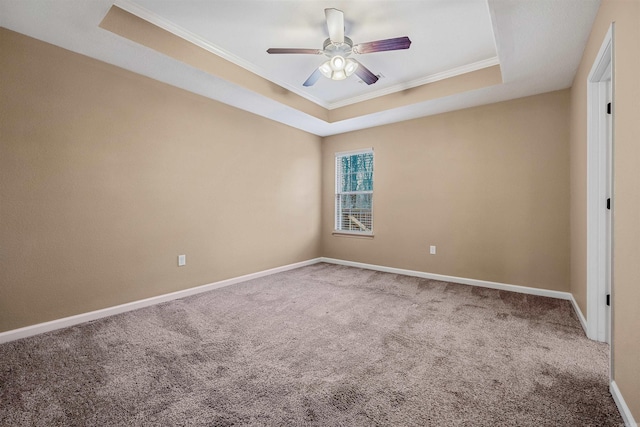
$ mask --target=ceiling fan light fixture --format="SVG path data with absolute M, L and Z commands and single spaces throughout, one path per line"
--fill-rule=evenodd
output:
M 331 57 L 330 64 L 331 68 L 335 71 L 341 71 L 345 68 L 346 62 L 345 58 L 339 55 L 338 55 Z
M 334 80 L 342 80 L 346 79 L 347 76 L 344 70 L 337 70 L 339 71 L 334 71 L 332 77 L 330 77 Z
M 336 55 L 319 66 L 319 70 L 324 76 L 333 80 L 343 80 L 354 73 L 358 66 L 357 62 L 351 59 L 346 59 L 342 56 Z
M 363 54 L 386 51 L 392 51 L 410 48 L 411 42 L 408 36 L 404 36 L 361 43 L 354 45 L 352 40 L 344 34 L 344 13 L 340 10 L 333 8 L 325 8 L 326 21 L 329 37 L 324 41 L 322 49 L 296 48 L 267 48 L 267 54 L 308 54 L 323 55 L 328 59 L 314 71 L 303 84 L 304 87 L 309 87 L 314 85 L 321 75 L 333 80 L 343 80 L 357 72 L 359 78 L 368 85 L 376 83 L 380 78 L 374 74 L 364 65 L 348 57 L 352 54 Z
M 325 61 L 319 68 L 319 71 L 326 77 L 331 79 L 333 71 L 330 65 L 329 61 Z
M 351 59 L 347 59 L 346 64 L 344 70 L 347 77 L 352 75 L 356 70 L 357 69 L 359 64 L 355 60 Z

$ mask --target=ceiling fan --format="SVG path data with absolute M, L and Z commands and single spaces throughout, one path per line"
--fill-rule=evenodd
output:
M 277 48 L 269 48 L 266 53 L 273 54 L 324 54 L 328 59 L 317 68 L 302 85 L 311 86 L 315 84 L 321 75 L 334 80 L 343 80 L 355 73 L 358 77 L 368 85 L 374 84 L 379 78 L 354 58 L 348 58 L 352 54 L 364 54 L 385 51 L 408 49 L 412 42 L 407 36 L 362 43 L 354 45 L 351 39 L 344 35 L 344 15 L 342 11 L 334 8 L 326 8 L 325 13 L 329 36 L 323 43 L 323 49 Z

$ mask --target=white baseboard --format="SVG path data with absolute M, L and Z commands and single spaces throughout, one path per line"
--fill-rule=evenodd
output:
M 584 329 L 586 322 L 571 293 L 472 279 L 423 272 L 329 258 L 321 257 L 258 272 L 175 292 L 76 315 L 25 327 L 0 333 L 0 343 L 7 342 L 63 328 L 149 306 L 205 292 L 277 273 L 323 262 L 360 268 L 410 276 L 425 278 L 482 287 L 554 298 L 572 301 Z
M 586 333 L 586 321 L 580 309 L 571 293 L 472 279 L 416 271 L 343 260 L 321 257 L 257 272 L 200 286 L 107 308 L 25 327 L 0 333 L 0 343 L 8 342 L 71 326 L 98 319 L 201 293 L 258 278 L 322 262 L 391 273 L 489 288 L 567 300 L 571 302 Z M 638 427 L 615 381 L 611 381 L 610 391 L 627 427 Z
M 574 309 L 579 319 L 586 336 L 587 335 L 588 337 L 587 328 L 587 323 L 586 319 L 583 314 L 576 301 L 572 294 L 570 299 Z
M 638 427 L 638 425 L 634 419 L 632 414 L 623 397 L 615 381 L 611 381 L 610 386 L 610 391 L 613 398 L 620 412 L 626 427 Z
M 348 266 L 391 273 L 392 273 L 456 283 L 508 291 L 568 300 L 572 300 L 572 294 L 568 292 L 549 290 L 515 285 L 481 280 L 457 277 L 396 268 L 343 260 L 322 257 L 319 262 L 323 262 Z
M 495 282 L 429 273 L 363 263 L 322 257 L 319 262 L 330 263 L 392 273 L 431 279 L 489 288 L 508 291 L 528 294 L 542 296 L 571 301 L 573 307 L 584 331 L 587 336 L 587 322 L 574 297 L 571 293 L 567 292 L 549 290 Z
M 12 330 L 0 333 L 0 343 L 12 341 L 71 326 L 98 319 L 181 298 L 236 284 L 242 282 L 302 267 L 314 264 L 320 262 L 320 258 L 316 258 L 237 277 L 157 296 L 85 313 L 59 319 Z

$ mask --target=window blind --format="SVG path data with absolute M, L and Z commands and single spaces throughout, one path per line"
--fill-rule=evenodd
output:
M 335 158 L 336 162 L 335 167 L 336 174 L 335 193 L 335 231 L 344 232 L 356 234 L 373 234 L 373 208 L 374 170 L 374 154 L 373 149 L 366 149 L 352 152 L 336 153 Z

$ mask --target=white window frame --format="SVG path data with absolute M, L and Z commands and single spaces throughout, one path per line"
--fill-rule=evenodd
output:
M 335 181 L 334 208 L 334 234 L 344 234 L 362 236 L 373 236 L 374 224 L 374 217 L 373 213 L 374 209 L 374 199 L 373 195 L 375 190 L 375 156 L 373 148 L 365 148 L 356 150 L 340 152 L 335 152 L 334 163 L 334 177 Z M 353 191 L 345 192 L 341 191 L 341 187 L 339 181 L 338 159 L 342 157 L 370 153 L 373 155 L 373 175 L 372 179 L 373 183 L 373 190 L 369 191 Z M 339 204 L 339 196 L 344 195 L 345 194 L 371 194 L 371 227 L 369 231 L 349 230 L 343 230 L 339 229 L 341 210 Z

